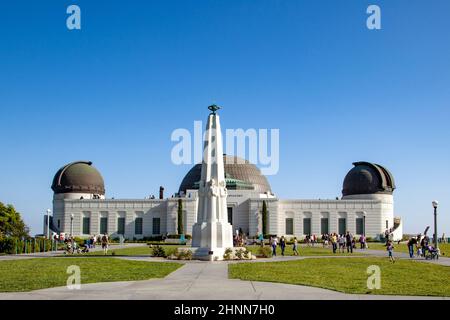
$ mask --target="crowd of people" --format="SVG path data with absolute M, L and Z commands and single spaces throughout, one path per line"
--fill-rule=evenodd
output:
M 427 235 L 422 236 L 420 233 L 417 237 L 412 237 L 408 240 L 407 245 L 410 258 L 414 258 L 414 256 L 433 259 L 438 258 L 440 254 L 439 249 L 436 249 L 432 243 Z
M 83 241 L 83 245 L 76 241 L 74 237 L 70 235 L 68 236 L 62 233 L 61 235 L 55 234 L 53 236 L 53 240 L 60 243 L 64 243 L 65 247 L 65 254 L 75 254 L 88 253 L 90 249 L 96 248 L 97 243 L 100 243 L 103 251 L 104 255 L 107 255 L 109 246 L 109 238 L 107 234 L 99 235 L 93 235 Z

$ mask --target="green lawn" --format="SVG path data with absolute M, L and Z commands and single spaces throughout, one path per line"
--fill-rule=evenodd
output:
M 450 258 L 450 244 L 446 243 L 444 244 L 439 244 L 439 246 L 441 253 L 441 257 L 443 257 Z M 406 243 L 396 244 L 394 242 L 394 253 L 395 251 L 399 252 L 408 253 L 408 248 Z M 384 243 L 368 243 L 369 249 L 378 250 L 382 250 L 386 251 L 386 247 Z
M 66 257 L 62 258 L 46 258 L 19 260 L 0 261 L 0 292 L 12 292 L 27 291 L 60 286 L 65 286 L 69 276 L 66 272 L 68 266 L 75 265 L 79 266 L 81 271 L 81 284 L 101 282 L 111 282 L 124 281 L 145 280 L 153 278 L 162 278 L 179 268 L 182 264 L 174 263 L 162 263 L 154 262 L 132 261 L 110 258 L 82 257 Z
M 312 259 L 281 262 L 249 263 L 229 264 L 229 278 L 251 281 L 259 281 L 285 283 L 325 288 L 346 293 L 371 294 L 400 295 L 438 296 L 450 296 L 450 267 L 421 262 L 405 260 L 399 260 L 393 264 L 389 262 L 387 258 L 344 258 L 340 259 L 326 258 Z M 367 285 L 367 266 L 376 265 L 381 268 L 381 290 L 368 290 Z
M 108 251 L 108 256 L 112 256 L 114 251 L 115 256 L 151 256 L 152 254 L 152 249 L 148 246 L 140 246 L 136 247 L 132 247 L 120 249 L 115 249 L 110 247 Z M 186 246 L 165 245 L 160 246 L 165 250 L 166 253 L 170 253 L 175 251 L 179 247 L 184 247 Z M 87 255 L 96 256 L 104 256 L 103 251 L 98 251 L 96 252 L 91 252 L 87 253 Z
M 321 244 L 313 247 L 307 247 L 299 246 L 298 252 L 300 256 L 333 256 L 332 247 L 324 248 Z M 246 248 L 255 255 L 259 254 L 258 253 L 259 245 L 253 246 L 247 246 Z M 292 245 L 287 245 L 285 251 L 285 256 L 293 256 Z M 362 255 L 359 250 L 354 250 L 354 254 L 348 253 L 350 254 L 344 253 L 337 253 L 334 255 L 342 255 L 340 256 L 349 255 Z M 277 248 L 277 255 L 280 256 L 281 254 L 281 250 L 279 246 Z

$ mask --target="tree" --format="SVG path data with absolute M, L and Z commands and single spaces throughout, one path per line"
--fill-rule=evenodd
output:
M 267 225 L 267 206 L 266 201 L 263 201 L 262 208 L 262 231 L 263 235 L 264 235 L 268 234 Z
M 12 205 L 5 205 L 0 202 L 0 234 L 9 237 L 17 237 L 15 238 L 29 237 L 29 228 L 25 224 L 21 217 L 20 213 L 16 211 Z
M 184 234 L 183 221 L 183 204 L 182 199 L 179 199 L 178 202 L 178 233 L 179 235 Z

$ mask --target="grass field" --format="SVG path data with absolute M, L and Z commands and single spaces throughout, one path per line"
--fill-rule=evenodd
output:
M 137 280 L 145 280 L 155 278 L 162 278 L 179 268 L 182 264 L 174 263 L 164 263 L 152 262 L 132 261 L 110 258 L 82 257 L 66 257 L 62 258 L 46 258 L 4 261 L 0 261 L 0 292 L 11 292 L 28 291 L 61 286 L 65 286 L 68 278 L 67 268 L 72 265 L 79 266 L 81 271 L 81 284 L 103 282 L 132 281 Z
M 114 251 L 114 256 L 151 256 L 152 254 L 152 249 L 148 246 L 140 246 L 136 247 L 132 247 L 120 249 L 115 249 L 110 247 L 108 251 L 108 256 L 112 256 Z M 165 245 L 161 245 L 162 248 L 164 248 L 165 252 L 168 253 L 174 252 L 178 247 L 182 247 L 184 246 Z M 103 251 L 97 251 L 95 252 L 91 252 L 87 253 L 87 255 L 94 256 L 104 256 Z
M 313 247 L 299 246 L 299 256 L 334 256 L 331 246 L 327 248 L 323 248 L 321 244 Z M 256 255 L 258 254 L 259 244 L 254 246 L 247 246 L 246 248 L 251 252 Z M 285 251 L 285 256 L 293 256 L 292 245 L 287 245 Z M 355 249 L 353 254 L 349 253 L 350 254 L 344 253 L 336 253 L 336 255 L 342 255 L 340 256 L 349 255 L 363 255 Z M 277 255 L 281 255 L 281 250 L 279 246 L 277 248 Z
M 258 281 L 273 282 L 302 285 L 324 288 L 347 293 L 370 294 L 402 295 L 437 296 L 450 296 L 450 268 L 443 266 L 408 260 L 399 260 L 393 264 L 384 258 L 344 258 L 338 259 L 326 258 L 316 259 L 312 258 L 303 260 L 280 262 L 254 263 L 242 263 L 229 265 L 229 272 L 230 278 L 251 281 Z M 378 265 L 381 270 L 381 290 L 368 290 L 367 285 L 367 268 L 372 265 Z

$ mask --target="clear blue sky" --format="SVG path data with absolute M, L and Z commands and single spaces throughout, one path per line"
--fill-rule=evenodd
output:
M 45 1 L 1 1 L 0 9 L 0 201 L 13 204 L 22 214 L 33 232 L 41 232 L 43 212 L 52 204 L 51 179 L 63 164 L 76 160 L 91 160 L 104 176 L 108 197 L 139 198 L 156 193 L 162 184 L 170 194 L 176 191 L 189 166 L 174 166 L 170 159 L 172 131 L 177 128 L 192 129 L 194 120 L 206 120 L 206 106 L 214 102 L 223 106 L 222 123 L 223 128 L 279 128 L 281 143 L 280 172 L 268 178 L 275 193 L 282 198 L 332 198 L 340 196 L 344 177 L 354 161 L 364 160 L 379 163 L 390 169 L 396 178 L 395 207 L 396 215 L 403 217 L 406 232 L 419 232 L 432 223 L 432 199 L 440 200 L 440 230 L 450 235 L 450 36 L 450 1 L 396 0 L 302 1 L 298 0 L 210 1 L 150 1 L 51 0 Z M 66 27 L 66 7 L 77 3 L 82 9 L 82 31 L 69 31 Z M 369 4 L 378 4 L 382 11 L 382 31 L 369 31 L 366 27 L 366 10 Z

